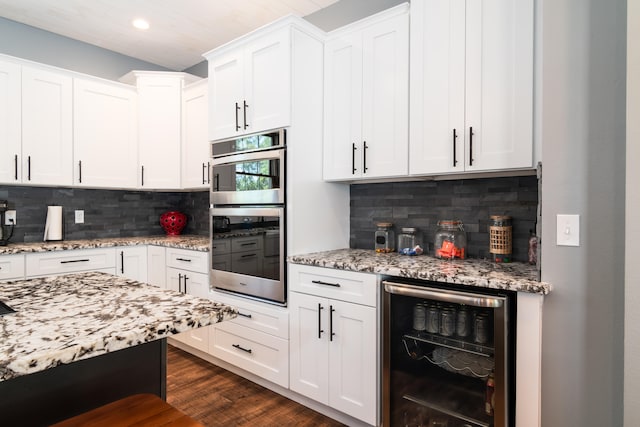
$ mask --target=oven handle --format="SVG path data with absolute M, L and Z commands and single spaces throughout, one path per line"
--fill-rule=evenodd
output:
M 388 293 L 405 296 L 421 298 L 426 298 L 450 303 L 465 304 L 470 306 L 495 308 L 504 306 L 504 298 L 486 296 L 477 294 L 470 294 L 461 292 L 446 290 L 442 290 L 434 288 L 428 288 L 412 285 L 387 281 L 383 281 L 384 290 Z
M 284 159 L 284 147 L 277 146 L 273 148 L 227 155 L 219 157 L 213 157 L 211 160 L 211 166 L 220 166 L 231 165 L 242 162 L 277 159 Z

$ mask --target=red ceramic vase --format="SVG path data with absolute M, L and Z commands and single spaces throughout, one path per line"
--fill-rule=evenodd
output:
M 175 211 L 164 212 L 160 217 L 160 223 L 167 235 L 180 235 L 187 222 L 187 218 L 185 214 Z

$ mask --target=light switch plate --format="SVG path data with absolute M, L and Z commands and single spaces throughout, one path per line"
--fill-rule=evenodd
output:
M 557 214 L 557 240 L 556 244 L 559 246 L 580 246 L 580 219 L 579 215 L 569 215 Z
M 75 210 L 75 223 L 78 224 L 83 224 L 84 222 L 84 211 L 82 210 Z

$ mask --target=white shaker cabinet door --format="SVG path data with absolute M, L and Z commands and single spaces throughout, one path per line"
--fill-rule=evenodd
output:
M 327 180 L 353 179 L 362 176 L 362 56 L 361 37 L 357 34 L 347 34 L 325 43 L 324 141 L 323 166 L 323 177 Z
M 238 135 L 242 129 L 243 101 L 243 62 L 244 58 L 242 49 L 238 49 L 213 59 L 209 60 L 209 98 L 210 106 L 208 114 L 209 120 L 209 140 L 213 141 Z
M 23 66 L 22 71 L 22 183 L 52 185 L 63 185 L 68 186 L 72 184 L 72 160 L 73 156 L 72 133 L 72 78 L 65 74 Z
M 465 72 L 465 4 L 464 0 L 419 0 L 412 5 L 411 24 L 411 80 L 410 109 L 410 143 L 409 170 L 410 174 L 464 172 L 465 132 L 464 110 L 465 94 L 464 80 Z
M 21 70 L 19 65 L 9 62 L 0 61 L 0 141 L 2 145 L 2 151 L 0 151 L 0 182 L 7 183 L 17 183 L 21 182 L 21 160 L 22 156 L 21 145 Z
M 174 189 L 180 187 L 181 102 L 183 80 L 180 76 L 142 75 L 137 78 L 138 96 L 138 107 L 139 131 L 138 135 L 140 174 L 139 181 L 141 189 Z
M 408 123 L 409 75 L 409 14 L 402 14 L 365 28 L 362 33 L 362 50 L 363 54 L 362 77 L 362 166 L 363 177 L 384 177 L 404 175 L 408 174 Z
M 533 167 L 533 35 L 534 13 L 533 0 L 518 1 L 504 0 L 484 0 L 480 2 L 466 2 L 466 83 L 465 117 L 466 125 L 465 140 L 467 147 L 465 151 L 465 170 L 495 170 L 513 168 Z
M 206 79 L 185 87 L 182 100 L 182 188 L 207 188 L 210 183 L 210 169 L 207 115 L 208 109 L 208 83 Z
M 136 188 L 137 182 L 137 108 L 135 88 L 115 83 L 106 83 L 75 78 L 74 86 L 74 184 L 81 186 L 123 188 Z
M 148 268 L 147 246 L 143 246 L 116 247 L 116 275 L 141 282 L 147 283 L 148 279 Z
M 330 335 L 329 341 L 329 406 L 373 425 L 376 423 L 377 376 L 376 308 L 338 301 L 330 300 L 328 309 L 331 320 L 328 331 Z
M 166 287 L 166 256 L 165 247 L 150 245 L 147 248 L 147 281 L 149 284 L 164 288 Z
M 290 313 L 290 389 L 294 391 L 324 404 L 328 404 L 329 382 L 329 373 L 327 336 L 328 332 L 328 300 L 326 299 L 295 292 L 291 292 L 289 301 Z
M 245 48 L 244 89 L 242 116 L 243 132 L 248 133 L 259 132 L 286 126 L 290 124 L 291 89 L 291 27 L 286 27 L 270 34 L 265 35 L 248 44 Z

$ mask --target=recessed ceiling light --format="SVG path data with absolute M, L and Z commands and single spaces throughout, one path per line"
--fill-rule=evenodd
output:
M 150 27 L 149 22 L 143 19 L 139 18 L 134 20 L 133 21 L 132 23 L 134 27 L 138 29 L 145 30 L 149 28 Z

